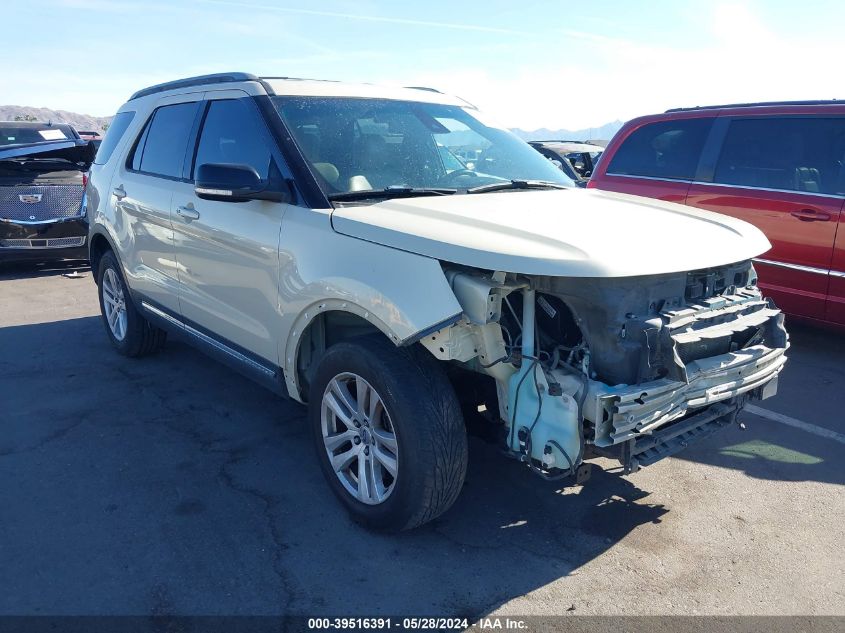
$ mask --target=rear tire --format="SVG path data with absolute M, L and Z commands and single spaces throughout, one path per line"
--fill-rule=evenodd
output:
M 129 357 L 139 357 L 154 353 L 165 344 L 167 332 L 153 325 L 135 308 L 116 258 L 112 252 L 107 252 L 100 259 L 97 275 L 99 301 L 105 329 L 111 343 L 119 353 Z
M 457 499 L 465 478 L 468 458 L 466 432 L 456 396 L 442 369 L 426 351 L 419 348 L 397 348 L 380 334 L 340 343 L 329 348 L 320 360 L 310 387 L 309 402 L 309 420 L 320 465 L 331 488 L 355 520 L 371 528 L 392 531 L 414 528 L 435 518 L 447 510 Z

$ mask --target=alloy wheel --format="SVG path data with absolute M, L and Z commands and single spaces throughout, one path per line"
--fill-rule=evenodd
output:
M 394 490 L 398 474 L 398 445 L 394 427 L 383 401 L 377 392 L 366 380 L 354 373 L 345 372 L 337 375 L 328 383 L 323 395 L 321 406 L 321 427 L 323 441 L 332 469 L 346 490 L 357 500 L 368 505 L 377 505 L 384 502 Z
M 112 334 L 117 341 L 123 341 L 126 335 L 127 329 L 127 315 L 125 299 L 122 285 L 115 271 L 111 268 L 107 268 L 103 276 L 101 289 L 106 320 Z

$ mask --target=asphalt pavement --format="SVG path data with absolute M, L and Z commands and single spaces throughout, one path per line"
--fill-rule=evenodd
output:
M 104 333 L 90 271 L 81 267 L 81 278 L 65 277 L 74 267 L 6 266 L 0 273 L 0 615 L 159 615 L 276 614 L 325 615 L 432 614 L 475 618 L 492 614 L 845 614 L 845 443 L 845 335 L 789 324 L 793 345 L 777 397 L 758 404 L 763 415 L 742 414 L 747 428 L 731 427 L 678 455 L 623 478 L 612 461 L 599 461 L 587 486 L 564 488 L 541 480 L 479 439 L 471 439 L 468 479 L 457 504 L 441 518 L 421 529 L 392 536 L 371 533 L 351 522 L 324 483 L 304 423 L 304 407 L 277 397 L 177 340 L 151 359 L 126 359 L 114 353 Z

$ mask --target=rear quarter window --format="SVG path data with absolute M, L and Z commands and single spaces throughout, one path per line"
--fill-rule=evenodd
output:
M 625 175 L 680 180 L 693 180 L 701 152 L 713 122 L 714 118 L 692 118 L 663 121 L 646 124 L 632 132 L 622 143 L 610 161 L 606 173 L 610 175 Z
M 130 111 L 118 113 L 113 119 L 106 133 L 105 137 L 100 144 L 97 154 L 94 161 L 95 164 L 103 164 L 107 163 L 119 142 L 123 137 L 129 125 L 134 118 L 136 112 Z

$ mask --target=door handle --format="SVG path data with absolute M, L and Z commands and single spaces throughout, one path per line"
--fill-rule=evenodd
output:
M 121 200 L 125 198 L 127 195 L 122 185 L 119 186 L 114 188 L 112 194 L 118 199 L 116 200 Z
M 190 207 L 185 207 L 181 206 L 176 209 L 177 216 L 178 215 L 187 222 L 199 219 L 200 215 L 198 211 Z
M 826 222 L 831 219 L 831 215 L 826 212 L 809 209 L 802 209 L 800 210 L 793 211 L 789 214 L 801 221 L 806 222 L 821 221 Z

